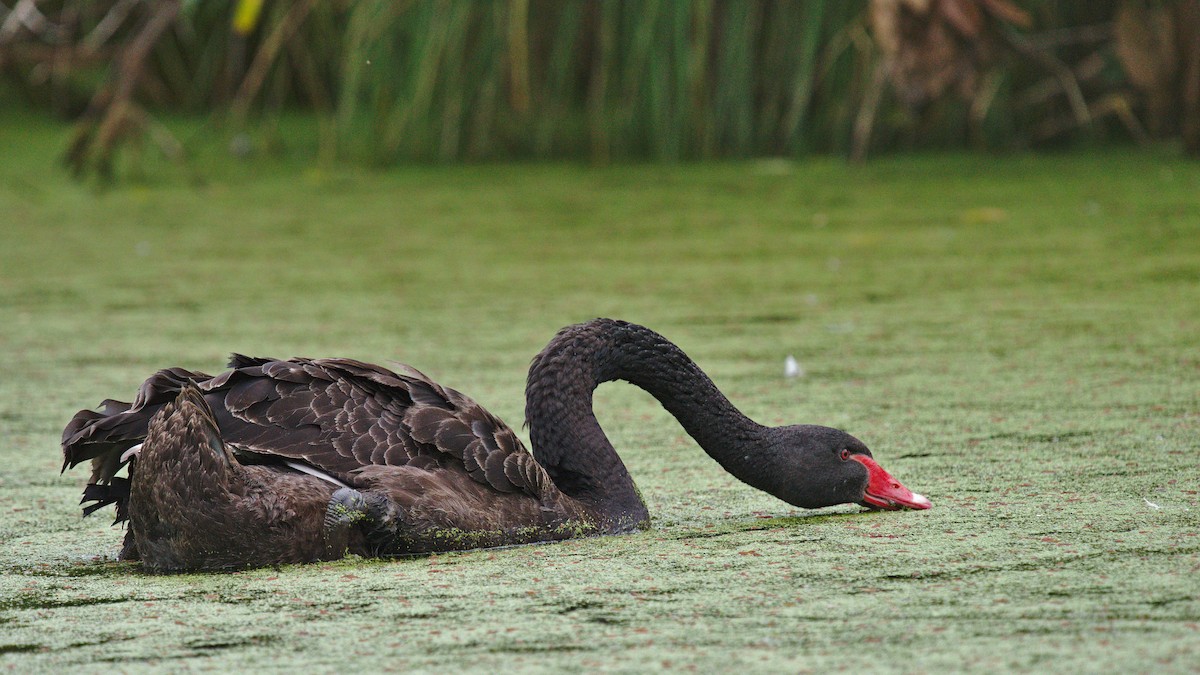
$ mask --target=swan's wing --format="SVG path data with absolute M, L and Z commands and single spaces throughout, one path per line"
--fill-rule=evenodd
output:
M 539 498 L 544 497 L 553 486 L 545 471 L 526 450 L 512 429 L 468 397 L 452 389 L 440 386 L 417 373 L 409 388 L 415 403 L 405 412 L 404 423 L 415 440 L 427 447 L 435 447 L 439 452 L 462 462 L 462 466 L 474 480 L 502 492 L 522 491 Z
M 451 388 L 440 385 L 413 368 L 406 374 L 398 374 L 380 366 L 344 359 L 331 359 L 312 362 L 336 376 L 340 391 L 348 392 L 350 398 L 339 414 L 351 424 L 350 432 L 341 436 L 346 442 L 339 443 L 339 437 L 331 437 L 332 445 L 360 460 L 357 466 L 402 464 L 430 467 L 436 464 L 445 470 L 464 470 L 476 481 L 502 492 L 524 491 L 536 497 L 542 496 L 551 484 L 544 470 L 526 450 L 512 429 L 469 397 Z M 314 463 L 317 458 L 306 458 Z
M 404 411 L 413 404 L 404 379 L 385 369 L 345 359 L 308 360 L 296 359 L 285 361 L 234 357 L 233 367 L 205 384 L 225 440 L 255 454 L 279 456 L 304 462 L 341 478 L 348 472 L 365 465 L 404 465 L 423 452 L 401 423 Z
M 501 491 L 525 491 L 539 497 L 551 484 L 542 467 L 527 453 L 512 430 L 464 394 L 439 385 L 418 372 L 402 375 L 378 366 L 348 359 L 294 359 L 285 361 L 234 356 L 229 370 L 215 377 L 180 369 L 161 370 L 143 384 L 133 405 L 110 402 L 103 413 L 80 411 L 63 432 L 64 468 L 93 458 L 93 483 L 108 484 L 121 466 L 120 454 L 144 438 L 147 420 L 164 404 L 175 397 L 184 382 L 197 381 L 214 413 L 225 441 L 250 454 L 283 457 L 304 462 L 349 482 L 349 471 L 368 465 L 408 465 L 466 471 L 476 480 Z

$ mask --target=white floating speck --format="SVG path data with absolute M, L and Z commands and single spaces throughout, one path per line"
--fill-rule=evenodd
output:
M 788 355 L 785 360 L 784 369 L 784 377 L 791 378 L 802 377 L 805 375 L 805 371 L 795 358 L 794 356 Z
M 1152 502 L 1145 498 L 1143 498 L 1144 502 L 1150 507 L 1156 510 L 1160 510 L 1162 508 L 1157 504 Z

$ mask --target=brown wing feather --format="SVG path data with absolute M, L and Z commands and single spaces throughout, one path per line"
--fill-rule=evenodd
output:
M 501 492 L 522 491 L 539 498 L 545 495 L 550 483 L 541 466 L 536 463 L 510 428 L 469 398 L 454 390 L 437 385 L 418 373 L 424 386 L 415 388 L 420 394 L 421 405 L 414 404 L 406 412 L 404 420 L 414 439 L 459 459 L 472 478 Z M 507 462 L 518 455 L 524 456 L 532 467 L 520 473 L 540 473 L 545 480 L 512 480 L 505 468 Z
M 416 463 L 423 468 L 463 471 L 474 480 L 500 492 L 522 492 L 542 499 L 554 486 L 511 429 L 464 394 L 437 384 L 416 370 L 403 375 L 379 366 L 348 359 L 295 359 L 283 361 L 233 355 L 231 369 L 215 377 L 176 368 L 161 371 L 144 382 L 133 405 L 108 400 L 104 413 L 80 411 L 63 432 L 64 468 L 93 458 L 93 483 L 108 485 L 121 466 L 120 453 L 144 439 L 148 420 L 188 382 L 197 382 L 216 418 L 223 440 L 249 453 L 303 461 L 351 483 L 353 470 L 371 465 L 404 466 Z

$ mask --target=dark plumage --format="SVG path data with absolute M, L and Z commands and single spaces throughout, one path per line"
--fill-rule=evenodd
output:
M 195 569 L 225 569 L 341 558 L 348 545 L 362 548 L 361 535 L 327 543 L 323 516 L 337 486 L 316 477 L 280 466 L 242 466 L 222 440 L 209 407 L 197 386 L 187 382 L 174 401 L 167 403 L 152 417 L 131 477 L 127 512 L 131 533 L 141 560 L 150 570 L 168 572 Z
M 187 457 L 177 438 L 160 440 L 146 426 L 194 383 L 207 406 L 229 452 L 226 466 L 270 476 L 276 497 L 295 504 L 294 511 L 325 543 L 367 554 L 393 555 L 553 540 L 589 534 L 627 532 L 647 526 L 649 515 L 628 473 L 591 412 L 592 391 L 601 383 L 623 378 L 656 397 L 712 457 L 740 480 L 806 509 L 852 501 L 879 508 L 928 508 L 929 501 L 904 489 L 873 462 L 867 446 L 842 431 L 818 426 L 763 427 L 743 416 L 680 349 L 650 329 L 618 321 L 599 319 L 562 329 L 531 364 L 526 389 L 526 416 L 534 452 L 528 453 L 512 430 L 465 395 L 437 384 L 415 370 L 404 374 L 349 359 L 258 359 L 234 355 L 229 370 L 215 377 L 176 368 L 160 371 L 143 383 L 133 404 L 105 400 L 103 412 L 80 411 L 63 431 L 64 469 L 91 458 L 93 468 L 85 513 L 111 502 L 133 523 L 125 556 L 146 555 L 138 501 L 168 499 L 166 492 L 186 493 L 208 466 L 183 464 L 151 492 L 142 492 L 147 451 L 160 443 Z M 313 531 L 305 531 L 293 544 L 264 539 L 258 547 L 281 547 L 280 552 L 230 551 L 227 555 L 250 565 L 340 555 L 342 551 L 315 550 Z M 125 462 L 121 455 L 147 439 L 135 468 L 132 491 L 115 475 Z M 244 519 L 212 526 L 228 536 L 264 517 L 240 503 Z M 307 498 L 314 492 L 328 493 L 324 504 Z M 328 474 L 324 479 L 301 474 L 297 470 Z

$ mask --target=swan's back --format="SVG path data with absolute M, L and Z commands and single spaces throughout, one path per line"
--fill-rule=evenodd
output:
M 362 467 L 390 466 L 463 474 L 481 487 L 501 493 L 520 493 L 539 501 L 556 499 L 557 491 L 542 467 L 532 458 L 511 428 L 464 394 L 438 384 L 417 371 L 400 374 L 383 367 L 349 359 L 266 359 L 234 355 L 228 371 L 216 376 L 179 368 L 163 369 L 145 381 L 132 404 L 106 400 L 102 412 L 79 411 L 63 432 L 64 469 L 92 459 L 93 474 L 84 501 L 94 501 L 84 512 L 115 502 L 122 511 L 128 489 L 116 474 L 122 467 L 121 455 L 146 437 L 148 421 L 178 395 L 187 382 L 194 382 L 211 410 L 222 440 L 235 448 L 239 460 L 247 464 L 296 462 L 318 470 L 353 486 Z

